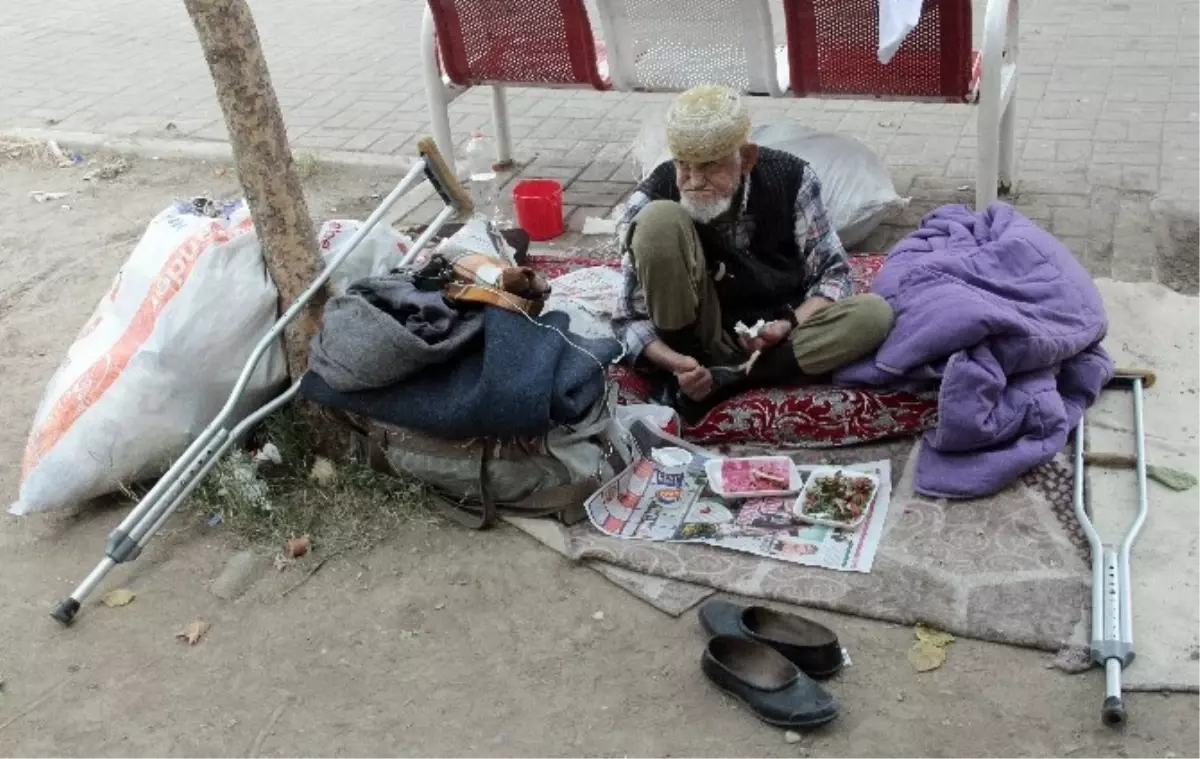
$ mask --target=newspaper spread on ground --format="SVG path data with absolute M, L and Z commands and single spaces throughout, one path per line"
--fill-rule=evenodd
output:
M 864 521 L 853 531 L 798 522 L 791 514 L 795 496 L 734 501 L 717 496 L 708 488 L 704 462 L 718 455 L 685 442 L 639 419 L 628 427 L 636 445 L 632 464 L 584 502 L 591 522 L 604 533 L 616 538 L 680 542 L 698 542 L 778 560 L 841 571 L 870 572 L 888 512 L 891 488 L 890 462 L 886 460 L 845 466 L 878 477 L 880 487 Z M 681 479 L 658 477 L 650 452 L 659 447 L 682 447 L 693 453 L 693 459 Z M 817 466 L 797 465 L 804 480 Z

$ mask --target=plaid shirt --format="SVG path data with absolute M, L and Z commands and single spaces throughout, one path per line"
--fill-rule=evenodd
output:
M 794 203 L 795 215 L 794 233 L 797 247 L 802 253 L 797 265 L 804 267 L 807 285 L 805 299 L 819 295 L 835 302 L 853 293 L 846 253 L 836 232 L 832 227 L 821 197 L 820 182 L 811 167 L 807 167 Z M 624 345 L 628 362 L 634 363 L 647 345 L 657 339 L 655 328 L 649 318 L 644 293 L 628 250 L 622 255 L 623 292 L 614 309 L 613 323 L 618 336 Z M 731 249 L 747 252 L 756 220 L 745 211 L 751 190 L 750 175 L 744 179 L 740 211 L 735 215 L 727 214 L 709 225 L 732 243 Z M 631 196 L 626 211 L 618 224 L 618 240 L 624 244 L 629 224 L 637 213 L 653 199 L 640 189 Z

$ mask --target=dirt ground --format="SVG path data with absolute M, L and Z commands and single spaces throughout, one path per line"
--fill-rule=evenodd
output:
M 336 555 L 300 587 L 295 586 L 322 557 L 320 547 L 284 572 L 269 569 L 247 594 L 232 602 L 219 600 L 208 587 L 237 548 L 226 527 L 209 527 L 195 515 L 179 515 L 137 562 L 116 569 L 103 588 L 129 587 L 137 599 L 123 608 L 105 608 L 93 596 L 71 630 L 60 629 L 47 613 L 102 556 L 104 537 L 124 512 L 99 506 L 78 514 L 0 519 L 0 609 L 0 753 L 7 755 L 307 756 L 436 755 L 1091 756 L 1197 756 L 1198 702 L 1194 695 L 1131 694 L 1127 729 L 1116 733 L 1098 724 L 1103 687 L 1099 671 L 1069 677 L 1052 669 L 1047 654 L 960 639 L 942 669 L 918 676 L 905 659 L 913 631 L 854 618 L 812 613 L 838 631 L 854 663 L 828 685 L 844 705 L 839 720 L 792 743 L 711 688 L 697 667 L 704 640 L 692 614 L 673 620 L 507 527 L 481 535 L 419 516 L 397 538 L 367 553 Z M 234 193 L 234 183 L 224 166 L 141 159 L 116 180 L 85 184 L 79 171 L 0 161 L 0 363 L 6 391 L 0 401 L 0 495 L 5 505 L 17 495 L 20 452 L 44 384 L 151 217 L 173 199 Z M 362 216 L 396 177 L 393 172 L 326 170 L 310 179 L 314 216 Z M 198 617 L 212 627 L 195 647 L 175 638 L 175 632 Z M 70 190 L 67 199 L 39 204 L 29 199 L 30 190 Z

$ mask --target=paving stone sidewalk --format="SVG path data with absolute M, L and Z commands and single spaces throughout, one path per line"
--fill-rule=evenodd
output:
M 1035 0 L 1022 4 L 1018 113 L 1019 181 L 1014 202 L 1065 240 L 1095 274 L 1133 280 L 1156 278 L 1194 292 L 1199 158 L 1198 138 L 1198 14 L 1195 0 Z M 0 130 L 25 127 L 128 136 L 223 140 L 226 134 L 201 53 L 181 2 L 170 0 L 58 0 L 36 7 L 6 2 L 0 12 Z M 292 140 L 298 151 L 322 149 L 408 155 L 428 128 L 417 41 L 423 4 L 417 0 L 256 0 L 252 5 Z M 575 227 L 588 215 L 604 213 L 625 194 L 636 177 L 630 146 L 644 123 L 662 112 L 671 96 L 514 88 L 509 94 L 513 134 L 523 174 L 563 178 Z M 915 198 L 909 212 L 891 226 L 902 231 L 937 203 L 971 197 L 957 188 L 972 185 L 976 153 L 975 112 L 972 107 L 867 101 L 754 99 L 754 116 L 761 123 L 789 118 L 815 128 L 851 132 L 885 157 L 899 191 Z M 460 144 L 475 130 L 491 128 L 488 93 L 470 91 L 452 106 L 453 133 Z M 984 7 L 976 1 L 976 38 Z

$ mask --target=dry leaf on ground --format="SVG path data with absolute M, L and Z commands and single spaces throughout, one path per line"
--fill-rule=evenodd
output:
M 190 623 L 177 633 L 175 637 L 186 640 L 190 645 L 194 645 L 198 643 L 201 638 L 210 628 L 210 623 L 203 619 L 197 619 Z
M 136 596 L 133 591 L 126 588 L 118 588 L 108 592 L 102 596 L 101 602 L 108 607 L 113 608 L 126 606 L 134 600 Z
M 908 650 L 907 657 L 910 663 L 917 672 L 927 672 L 938 668 L 946 661 L 945 648 L 923 641 L 918 641 Z
M 915 634 L 918 641 L 908 650 L 907 657 L 910 663 L 917 672 L 924 672 L 939 668 L 946 660 L 945 647 L 955 640 L 953 635 L 919 623 L 915 628 Z
M 955 640 L 953 635 L 919 623 L 916 626 L 915 631 L 918 641 L 925 642 L 938 647 L 944 647 Z

